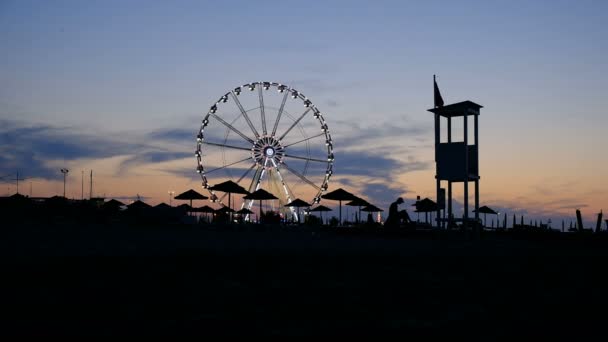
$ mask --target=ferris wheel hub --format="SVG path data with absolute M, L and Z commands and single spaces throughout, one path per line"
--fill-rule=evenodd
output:
M 282 162 L 282 159 L 284 155 L 284 148 L 276 138 L 272 137 L 264 136 L 266 137 L 261 137 L 256 141 L 254 143 L 252 149 L 252 157 L 255 163 L 265 168 L 270 168 Z

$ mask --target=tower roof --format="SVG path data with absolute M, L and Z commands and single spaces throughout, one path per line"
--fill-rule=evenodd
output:
M 452 104 L 441 107 L 430 109 L 427 111 L 446 117 L 452 117 L 470 115 L 479 115 L 479 109 L 484 107 L 469 100 Z

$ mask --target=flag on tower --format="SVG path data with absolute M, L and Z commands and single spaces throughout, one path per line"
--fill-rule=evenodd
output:
M 442 107 L 443 107 L 444 103 L 443 99 L 440 92 L 437 84 L 435 79 L 435 75 L 433 76 L 434 82 L 434 104 L 435 108 Z

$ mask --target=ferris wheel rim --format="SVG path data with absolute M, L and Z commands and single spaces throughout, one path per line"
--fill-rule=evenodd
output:
M 197 147 L 195 153 L 198 165 L 196 170 L 201 176 L 203 189 L 211 187 L 206 175 L 217 169 L 207 170 L 203 164 L 202 149 L 205 144 L 216 145 L 226 148 L 231 148 L 250 151 L 253 163 L 236 183 L 240 183 L 255 168 L 254 180 L 258 177 L 257 183 L 253 190 L 257 190 L 264 175 L 264 170 L 269 169 L 275 170 L 281 181 L 288 199 L 290 199 L 290 191 L 281 174 L 281 169 L 285 169 L 305 182 L 319 190 L 313 199 L 312 203 L 319 203 L 322 194 L 328 189 L 329 180 L 333 172 L 334 157 L 333 150 L 333 141 L 326 120 L 316 105 L 301 92 L 293 87 L 277 82 L 250 82 L 235 88 L 221 96 L 209 109 L 202 121 L 197 136 Z M 211 117 L 226 127 L 226 138 L 231 131 L 240 137 L 252 147 L 250 148 L 226 145 L 227 137 L 222 145 L 206 142 L 204 133 Z M 305 142 L 308 149 L 308 140 L 325 136 L 325 143 L 327 150 L 327 159 L 323 160 L 310 157 L 310 151 L 308 151 L 308 158 L 287 153 L 287 149 L 291 146 Z M 321 133 L 287 144 L 282 142 L 310 111 L 320 125 Z M 231 99 L 237 106 L 241 114 L 233 122 L 243 117 L 252 132 L 242 132 L 216 114 L 219 107 Z M 290 114 L 284 109 L 288 96 L 295 100 L 300 100 L 306 109 L 295 121 L 292 117 L 293 122 L 289 128 L 279 136 L 277 130 L 281 117 Z M 274 124 L 269 126 L 265 114 L 266 108 L 263 95 L 264 91 L 269 90 L 274 87 L 280 93 L 284 94 Z M 320 186 L 313 183 L 304 176 L 310 162 L 319 162 L 326 163 L 325 175 Z M 253 91 L 258 88 L 259 102 L 260 106 L 256 108 L 245 110 L 238 98 L 246 90 Z M 289 167 L 287 159 L 305 160 L 305 168 L 304 175 Z M 260 109 L 261 127 L 256 128 L 247 114 L 255 109 Z M 243 162 L 250 158 L 245 158 L 227 166 L 224 160 L 223 168 Z M 213 199 L 217 201 L 217 196 L 214 191 L 209 190 Z M 257 172 L 261 172 L 259 178 Z M 224 204 L 219 200 L 220 204 Z

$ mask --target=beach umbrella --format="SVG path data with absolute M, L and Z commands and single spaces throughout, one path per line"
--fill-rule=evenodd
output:
M 204 205 L 204 206 L 196 208 L 192 208 L 192 212 L 210 213 L 211 213 L 215 212 L 215 208 L 214 210 L 213 208 L 208 206 L 209 205 Z
M 505 213 L 504 218 L 503 225 L 503 229 L 505 229 L 506 231 L 507 227 L 507 213 Z
M 231 196 L 232 193 L 241 194 L 249 194 L 249 192 L 242 187 L 236 183 L 230 180 L 223 182 L 213 186 L 209 187 L 209 190 L 214 191 L 224 192 L 228 194 L 228 208 L 232 209 Z M 232 214 L 233 210 L 229 213 Z
M 322 205 L 318 205 L 318 206 L 310 210 L 310 212 L 319 212 L 320 214 L 321 220 L 323 224 L 323 212 L 332 211 L 332 209 Z
M 486 225 L 486 215 L 489 214 L 498 215 L 498 213 L 492 209 L 487 206 L 486 206 L 479 207 L 478 212 L 479 213 L 483 213 L 484 215 L 484 225 Z M 474 209 L 473 212 L 476 212 Z
M 357 197 L 344 205 L 350 206 L 354 206 L 358 207 L 359 211 L 358 221 L 360 221 L 361 207 L 363 207 L 369 205 L 370 203 L 359 197 Z
M 127 205 L 128 209 L 135 210 L 137 210 L 150 208 L 152 207 L 148 204 L 140 200 L 137 200 L 132 203 Z
M 356 199 L 356 196 L 349 192 L 341 188 L 340 188 L 328 193 L 321 196 L 321 198 L 331 200 L 339 201 L 339 219 L 340 225 L 342 222 L 341 217 L 342 201 L 351 201 Z
M 515 228 L 516 224 L 516 216 L 517 215 L 513 214 L 513 226 L 511 227 Z
M 383 209 L 380 208 L 372 204 L 368 204 L 368 205 L 361 209 L 361 211 L 368 212 L 373 212 L 371 213 L 379 212 L 383 212 Z
M 183 211 L 184 212 L 191 212 L 193 209 L 193 207 L 185 203 L 175 207 L 178 209 Z
M 237 211 L 236 212 L 236 213 L 242 216 L 244 216 L 254 214 L 254 212 L 249 209 L 245 207 Z
M 248 194 L 242 198 L 252 200 L 259 200 L 259 219 L 261 222 L 262 214 L 262 201 L 265 200 L 273 200 L 278 199 L 277 197 L 263 189 L 258 189 L 252 193 Z
M 382 212 L 384 211 L 380 208 L 372 204 L 368 204 L 368 205 L 362 208 L 361 211 L 374 213 L 378 212 Z
M 523 229 L 524 223 L 524 216 L 522 215 L 521 217 L 520 224 Z
M 107 210 L 112 210 L 116 211 L 121 209 L 119 208 L 126 205 L 118 200 L 112 199 L 108 201 L 104 203 L 103 203 L 102 207 Z
M 416 201 L 413 205 L 411 205 L 416 207 L 415 213 L 416 212 L 420 213 L 421 212 L 425 213 L 425 222 L 429 223 L 428 222 L 428 213 L 436 212 L 437 210 L 437 205 L 435 202 L 428 198 L 424 198 L 424 199 Z
M 206 218 L 207 216 L 207 214 L 210 213 L 214 213 L 215 211 L 216 210 L 206 205 L 204 205 L 204 206 L 196 208 L 192 208 L 192 212 L 196 212 L 205 213 Z
M 161 202 L 161 203 L 153 207 L 154 209 L 163 210 L 171 209 L 172 207 L 167 204 L 163 202 Z
M 195 200 L 203 200 L 208 199 L 208 197 L 201 194 L 192 189 L 189 190 L 178 195 L 174 197 L 174 199 L 181 200 L 189 200 L 190 202 L 190 207 L 192 207 L 192 201 Z
M 283 206 L 286 207 L 294 207 L 298 208 L 305 207 L 310 207 L 310 204 L 300 199 L 296 199 L 285 205 Z M 300 224 L 300 215 L 297 215 L 298 219 L 298 224 Z

